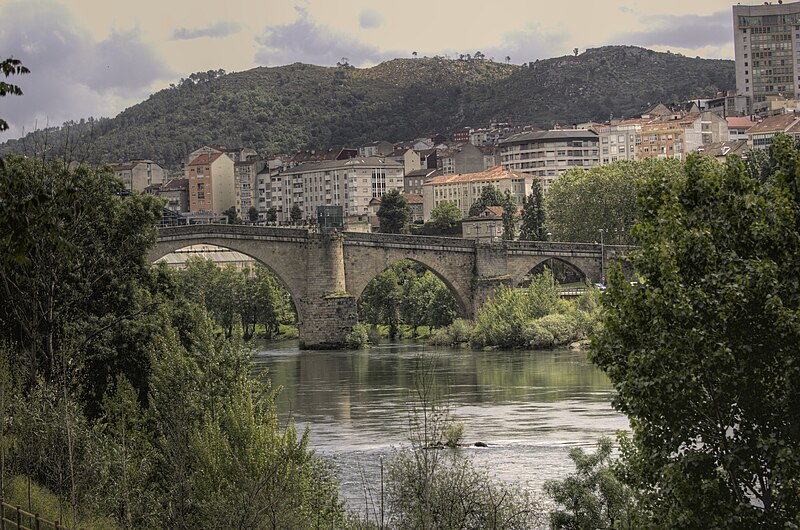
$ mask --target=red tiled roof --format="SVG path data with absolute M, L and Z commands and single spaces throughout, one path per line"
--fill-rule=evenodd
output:
M 747 117 L 725 117 L 729 128 L 743 129 L 750 128 L 757 123 L 753 121 Z
M 530 176 L 523 173 L 507 170 L 500 165 L 486 171 L 478 173 L 464 174 L 437 176 L 430 179 L 422 185 L 444 184 L 446 183 L 467 182 L 486 180 L 493 180 L 515 178 L 530 178 Z
M 218 159 L 223 153 L 212 153 L 210 158 L 208 154 L 202 154 L 197 157 L 191 162 L 190 162 L 189 166 L 204 165 L 208 165 L 212 163 Z

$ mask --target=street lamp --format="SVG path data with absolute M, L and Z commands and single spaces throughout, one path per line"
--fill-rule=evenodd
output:
M 599 229 L 600 234 L 601 254 L 600 273 L 601 271 L 601 283 L 605 286 L 604 261 L 605 263 L 604 244 L 604 233 L 609 231 L 606 229 Z

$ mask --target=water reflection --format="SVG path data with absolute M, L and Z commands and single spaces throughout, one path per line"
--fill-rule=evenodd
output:
M 299 426 L 309 426 L 312 448 L 339 463 L 344 493 L 351 503 L 363 503 L 362 472 L 369 478 L 377 476 L 379 457 L 406 443 L 410 403 L 414 395 L 416 374 L 431 370 L 440 389 L 450 405 L 452 418 L 465 424 L 465 442 L 485 441 L 489 449 L 467 449 L 477 464 L 491 470 L 498 478 L 516 481 L 538 489 L 545 479 L 562 476 L 572 469 L 566 453 L 571 445 L 592 446 L 599 436 L 627 428 L 627 420 L 611 409 L 612 388 L 606 376 L 587 361 L 584 353 L 565 350 L 534 352 L 497 352 L 433 350 L 429 347 L 411 344 L 397 344 L 360 351 L 300 351 L 295 343 L 284 343 L 260 352 L 256 355 L 257 366 L 269 369 L 273 383 L 283 387 L 277 403 L 282 419 L 293 417 Z

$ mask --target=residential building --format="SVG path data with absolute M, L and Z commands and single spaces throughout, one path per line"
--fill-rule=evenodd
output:
M 165 208 L 176 213 L 185 213 L 189 212 L 189 183 L 188 179 L 182 178 L 177 179 L 172 179 L 161 185 L 153 194 L 161 198 L 166 199 L 166 203 Z
M 751 96 L 753 112 L 757 113 L 767 105 L 767 97 L 772 96 L 780 96 L 800 100 L 800 70 L 797 63 L 797 54 L 800 49 L 800 3 L 796 2 L 765 2 L 758 5 L 733 5 L 733 14 L 735 65 L 737 94 Z
M 547 131 L 527 132 L 514 135 L 502 141 L 499 146 L 501 165 L 509 170 L 523 173 L 537 178 L 541 182 L 544 193 L 547 193 L 550 184 L 567 170 L 577 167 L 587 169 L 600 163 L 599 146 L 599 138 L 596 132 L 585 130 L 565 129 Z
M 144 192 L 145 188 L 154 184 L 162 184 L 165 179 L 166 171 L 153 161 L 149 160 L 133 160 L 125 163 L 112 165 L 112 169 L 116 177 L 122 180 L 127 190 L 132 191 Z
M 455 174 L 478 173 L 486 170 L 483 151 L 471 143 L 462 143 L 446 149 L 437 150 L 437 163 L 439 167 L 444 175 Z
M 619 160 L 635 160 L 639 158 L 639 149 L 642 140 L 641 133 L 643 124 L 647 123 L 651 120 L 643 119 L 633 119 L 629 120 L 623 120 L 612 124 L 599 126 L 597 128 L 599 136 L 600 148 L 600 163 L 604 164 L 618 161 Z
M 375 141 L 358 148 L 358 156 L 362 157 L 389 156 L 394 150 L 394 145 L 386 141 Z
M 259 211 L 259 218 L 263 220 L 266 219 L 268 210 L 272 207 L 271 194 L 271 187 L 272 177 L 278 175 L 283 168 L 283 161 L 281 157 L 273 157 L 268 159 L 264 167 L 257 173 L 257 207 Z
M 638 159 L 657 158 L 676 158 L 684 160 L 687 154 L 712 143 L 729 141 L 729 134 L 727 121 L 715 113 L 709 111 L 684 117 L 680 119 L 663 119 L 650 121 L 642 125 L 640 150 L 638 154 Z
M 458 143 L 462 143 L 469 142 L 472 130 L 468 126 L 453 132 L 452 137 L 452 141 Z
M 521 207 L 523 199 L 532 192 L 533 184 L 537 177 L 530 174 L 506 169 L 500 165 L 485 172 L 467 174 L 435 176 L 429 179 L 422 185 L 423 207 L 423 216 L 425 221 L 430 220 L 430 212 L 441 203 L 446 201 L 453 202 L 461 210 L 463 218 L 467 216 L 471 206 L 481 195 L 483 188 L 492 185 L 502 193 L 509 191 Z
M 790 135 L 800 139 L 800 117 L 794 113 L 777 115 L 767 118 L 747 130 L 748 142 L 751 148 L 764 150 L 768 149 L 772 142 L 773 137 L 777 134 L 782 133 Z
M 720 142 L 701 147 L 698 152 L 707 156 L 711 156 L 721 161 L 724 161 L 728 155 L 736 154 L 743 159 L 746 159 L 751 149 L 746 140 L 733 140 L 726 142 Z
M 267 160 L 255 158 L 251 158 L 246 161 L 239 161 L 234 163 L 234 168 L 235 204 L 237 215 L 242 219 L 249 219 L 249 211 L 251 207 L 259 208 L 259 199 L 258 195 L 259 185 L 259 180 L 258 175 L 267 165 Z
M 189 181 L 190 214 L 220 214 L 229 208 L 234 207 L 236 202 L 234 178 L 234 162 L 228 155 L 220 152 L 202 153 L 193 159 L 186 168 L 186 177 Z
M 422 184 L 434 176 L 441 175 L 441 171 L 437 169 L 419 169 L 409 172 L 405 172 L 404 177 L 404 193 L 422 195 Z
M 731 141 L 742 140 L 747 140 L 747 130 L 748 130 L 757 123 L 753 121 L 748 117 L 733 116 L 725 118 L 728 125 L 729 134 L 729 138 Z
M 504 209 L 499 206 L 487 206 L 479 215 L 475 216 L 467 217 L 462 220 L 462 237 L 476 240 L 482 243 L 490 243 L 495 242 L 503 238 L 504 232 L 504 226 L 503 221 Z M 515 214 L 519 225 L 520 209 Z
M 305 163 L 271 177 L 271 205 L 277 209 L 279 222 L 289 220 L 291 210 L 294 205 L 299 206 L 305 219 L 316 218 L 316 206 L 333 205 L 342 206 L 346 217 L 368 214 L 370 199 L 378 197 L 393 189 L 403 190 L 403 164 L 389 158 L 377 157 L 359 157 L 345 160 L 336 160 L 314 163 Z
M 343 160 L 358 157 L 358 150 L 351 148 L 331 148 L 331 149 L 319 151 L 315 150 L 300 151 L 290 158 L 287 163 L 287 167 L 293 167 L 297 165 L 309 162 L 317 162 Z

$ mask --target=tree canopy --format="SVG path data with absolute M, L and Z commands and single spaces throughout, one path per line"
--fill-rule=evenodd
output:
M 800 509 L 800 365 L 797 350 L 800 338 L 800 284 L 797 279 L 800 262 L 800 154 L 793 140 L 776 137 L 770 152 L 774 171 L 766 183 L 752 178 L 737 156 L 723 163 L 693 153 L 684 164 L 652 164 L 638 193 L 638 217 L 633 235 L 640 246 L 632 261 L 643 281 L 631 286 L 616 269 L 604 298 L 604 324 L 590 351 L 591 358 L 608 374 L 617 389 L 616 407 L 630 417 L 633 436 L 623 440 L 623 476 L 636 493 L 650 528 L 773 528 L 797 526 Z
M 455 203 L 451 201 L 443 201 L 431 210 L 430 219 L 424 226 L 423 232 L 427 235 L 461 235 L 460 221 L 462 217 L 461 211 Z
M 542 187 L 540 182 L 537 179 L 534 183 L 532 193 L 525 197 L 522 210 L 522 224 L 520 230 L 520 239 L 531 241 L 547 241 L 546 213 Z
M 0 70 L 3 74 L 5 78 L 15 75 L 29 74 L 30 70 L 22 64 L 20 60 L 11 57 L 0 62 Z M 18 85 L 12 84 L 5 81 L 0 81 L 0 97 L 8 95 L 22 95 L 23 93 L 21 89 Z M 0 118 L 0 132 L 8 130 L 9 126 L 7 122 Z
M 636 218 L 636 202 L 637 184 L 645 175 L 658 174 L 667 177 L 680 172 L 681 162 L 674 159 L 658 160 L 650 159 L 643 161 L 622 161 L 593 167 L 587 170 L 579 169 L 570 170 L 553 182 L 545 201 L 548 229 L 555 241 L 586 242 L 600 241 L 600 229 L 607 231 L 606 244 L 633 244 L 631 229 Z
M 411 219 L 411 210 L 406 200 L 397 189 L 393 189 L 383 195 L 381 199 L 381 205 L 377 213 L 380 221 L 380 231 L 383 233 L 392 233 L 397 234 L 403 232 Z

